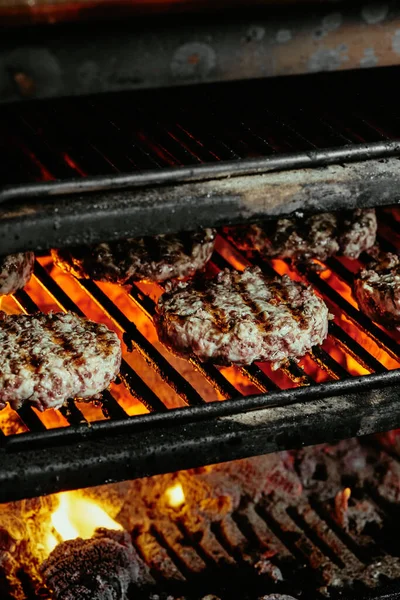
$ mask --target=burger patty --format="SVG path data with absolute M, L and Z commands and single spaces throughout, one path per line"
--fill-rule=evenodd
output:
M 227 228 L 228 235 L 240 249 L 247 251 L 252 249 L 272 258 L 283 258 L 301 261 L 313 259 L 325 260 L 329 257 L 338 254 L 351 258 L 357 258 L 361 253 L 374 245 L 376 237 L 377 223 L 374 209 L 357 209 L 353 211 L 344 211 L 340 213 L 324 213 L 304 218 L 282 218 L 277 221 L 251 225 L 245 227 Z
M 373 320 L 389 327 L 395 327 L 400 325 L 400 260 L 398 256 L 390 253 L 384 254 L 382 253 L 377 260 L 359 273 L 355 279 L 354 284 L 354 292 L 360 309 L 369 317 Z
M 176 284 L 172 290 L 162 295 L 157 305 L 156 326 L 160 340 L 173 352 L 179 355 L 194 354 L 203 361 L 211 360 L 217 364 L 224 365 L 234 364 L 246 365 L 256 361 L 271 361 L 276 368 L 290 357 L 302 357 L 314 344 L 321 344 L 327 335 L 329 314 L 326 306 L 310 287 L 292 280 L 288 277 L 266 279 L 258 267 L 251 267 L 242 272 L 223 270 L 214 280 L 196 279 L 191 282 Z
M 124 284 L 131 280 L 141 281 L 160 282 L 173 278 L 183 278 L 202 268 L 210 258 L 214 249 L 215 231 L 210 228 L 200 232 L 175 235 L 162 235 L 125 240 L 109 243 L 102 243 L 88 247 L 83 246 L 69 250 L 52 250 L 53 259 L 58 266 L 79 278 L 87 278 L 115 283 Z
M 68 398 L 93 398 L 106 388 L 118 373 L 121 361 L 121 346 L 118 336 L 104 325 L 95 323 L 70 313 L 58 313 L 27 315 L 8 315 L 0 312 L 0 408 L 4 408 L 7 402 L 16 410 L 27 401 L 42 411 L 48 408 L 60 408 Z
M 0 296 L 11 294 L 24 287 L 29 281 L 33 271 L 34 263 L 34 254 L 31 252 L 27 252 L 8 255 L 0 258 Z

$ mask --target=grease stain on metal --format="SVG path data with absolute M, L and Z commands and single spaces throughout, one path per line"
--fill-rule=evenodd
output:
M 261 26 L 255 25 L 250 27 L 249 27 L 246 32 L 245 39 L 246 42 L 260 42 L 265 36 L 265 28 Z
M 397 29 L 394 34 L 392 38 L 392 49 L 396 54 L 400 55 L 400 29 Z
M 308 61 L 307 67 L 309 72 L 328 71 L 333 71 L 339 69 L 343 63 L 349 60 L 347 54 L 348 49 L 345 44 L 341 44 L 334 48 L 321 48 L 311 55 Z
M 216 67 L 216 54 L 213 48 L 208 44 L 197 42 L 190 42 L 181 46 L 175 51 L 171 63 L 171 71 L 173 76 L 181 79 L 204 78 Z
M 370 25 L 379 23 L 385 20 L 387 16 L 389 9 L 387 4 L 383 3 L 371 3 L 364 6 L 361 11 L 361 15 L 365 22 Z
M 378 62 L 378 57 L 376 56 L 374 48 L 365 48 L 364 51 L 364 55 L 361 59 L 360 62 L 360 66 L 364 68 L 374 67 L 377 66 Z
M 290 30 L 288 29 L 279 29 L 276 35 L 276 41 L 281 44 L 289 42 L 292 38 L 292 34 Z

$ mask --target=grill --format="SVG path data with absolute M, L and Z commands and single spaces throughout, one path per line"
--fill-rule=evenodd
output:
M 2 159 L 0 173 L 4 187 L 0 192 L 3 213 L 0 218 L 0 252 L 11 252 L 30 247 L 44 250 L 54 246 L 181 230 L 193 227 L 216 226 L 301 210 L 319 211 L 359 205 L 375 205 L 395 203 L 399 200 L 398 163 L 400 128 L 396 100 L 392 92 L 392 83 L 398 76 L 398 68 L 345 73 L 173 89 L 157 92 L 145 91 L 3 106 L 0 121 Z
M 150 568 L 155 581 L 150 593 L 132 591 L 131 598 L 146 598 L 198 600 L 203 598 L 225 600 L 256 600 L 268 593 L 292 594 L 296 597 L 314 600 L 332 599 L 389 600 L 398 598 L 400 565 L 396 540 L 398 528 L 398 479 L 383 476 L 387 473 L 397 473 L 400 466 L 395 446 L 385 451 L 383 440 L 366 438 L 358 442 L 352 440 L 329 449 L 308 449 L 295 455 L 295 472 L 303 473 L 304 491 L 298 489 L 299 480 L 290 469 L 285 469 L 284 458 L 275 457 L 270 461 L 261 458 L 249 468 L 249 473 L 263 477 L 253 488 L 259 491 L 252 498 L 249 489 L 238 487 L 235 509 L 218 515 L 216 510 L 192 511 L 201 495 L 201 488 L 194 487 L 188 498 L 189 511 L 157 510 L 157 503 L 144 498 L 159 498 L 171 479 L 155 476 L 142 485 L 132 482 L 120 492 L 126 498 L 116 519 L 131 533 L 133 543 L 139 554 Z M 344 491 L 351 484 L 351 495 L 348 501 L 349 521 L 342 518 L 336 493 L 338 486 Z M 36 598 L 35 582 L 26 577 L 22 581 L 27 600 Z M 275 483 L 275 497 L 261 493 L 269 476 Z M 230 473 L 221 465 L 218 472 L 229 480 Z M 212 475 L 205 480 L 212 489 L 214 484 Z M 178 481 L 185 485 L 186 474 L 180 474 Z M 45 600 L 49 597 L 43 589 L 39 597 Z M 132 502 L 137 510 L 132 516 Z M 160 596 L 154 595 L 159 589 L 163 592 Z
M 16 413 L 2 412 L 0 501 L 31 497 L 46 493 L 153 474 L 385 430 L 400 425 L 397 386 L 400 379 L 398 334 L 389 334 L 359 312 L 350 294 L 354 266 L 344 260 L 330 259 L 322 273 L 292 271 L 286 262 L 254 260 L 266 273 L 287 272 L 310 282 L 322 294 L 335 316 L 327 342 L 298 364 L 292 363 L 274 373 L 263 364 L 240 369 L 220 369 L 193 359 L 177 361 L 158 344 L 151 322 L 160 287 L 134 285 L 129 293 L 89 281 L 76 281 L 53 268 L 44 250 L 51 246 L 131 235 L 183 229 L 185 225 L 213 225 L 286 212 L 299 207 L 322 210 L 344 206 L 389 204 L 398 200 L 398 122 L 395 97 L 385 93 L 398 71 L 391 69 L 368 73 L 337 74 L 309 78 L 239 83 L 158 93 L 144 92 L 5 106 L 0 122 L 3 144 L 1 167 L 3 213 L 0 217 L 0 244 L 3 251 L 34 248 L 39 251 L 33 282 L 16 295 L 10 310 L 70 310 L 107 323 L 123 334 L 125 349 L 119 384 L 104 394 L 101 408 L 72 402 L 60 412 L 41 415 L 28 406 Z M 243 268 L 248 261 L 220 234 L 209 269 Z M 397 211 L 381 210 L 379 240 L 385 249 L 397 249 L 400 237 Z M 338 100 L 332 101 L 328 86 L 336 86 Z M 294 109 L 290 102 L 294 95 L 299 100 Z M 164 108 L 162 117 L 157 118 L 159 104 Z M 238 100 L 233 108 L 228 99 L 233 97 Z M 335 176 L 335 194 L 329 192 Z

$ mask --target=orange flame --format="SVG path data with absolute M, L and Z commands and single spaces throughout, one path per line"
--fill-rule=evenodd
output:
M 168 505 L 174 508 L 179 508 L 185 501 L 185 495 L 181 484 L 178 483 L 168 488 L 165 493 L 166 498 Z
M 80 537 L 86 539 L 91 538 L 97 528 L 102 527 L 115 530 L 123 530 L 122 526 L 111 518 L 96 502 L 85 498 L 78 492 L 66 492 L 58 494 L 59 504 L 55 511 L 50 516 L 53 532 L 49 533 L 45 542 L 45 547 L 48 554 L 53 550 L 58 543 Z

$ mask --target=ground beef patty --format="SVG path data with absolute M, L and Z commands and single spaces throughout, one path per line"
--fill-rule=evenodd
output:
M 13 408 L 18 408 L 25 402 L 29 402 L 41 410 L 60 407 L 69 397 L 90 398 L 94 397 L 106 388 L 118 373 L 121 361 L 121 346 L 118 336 L 104 325 L 95 323 L 70 313 L 23 315 L 8 315 L 0 312 L 0 408 L 4 408 L 8 401 Z
M 344 211 L 340 213 L 324 213 L 304 218 L 282 219 L 244 227 L 230 228 L 225 229 L 228 235 L 240 249 L 248 251 L 253 249 L 271 258 L 284 258 L 303 261 L 315 258 L 321 260 L 325 260 L 329 257 L 338 254 L 352 258 L 357 258 L 361 253 L 374 245 L 377 231 L 377 223 L 374 209 L 357 209 L 353 211 Z
M 221 365 L 235 364 L 244 365 L 257 361 L 271 361 L 276 367 L 290 357 L 302 357 L 314 344 L 321 344 L 327 335 L 328 325 L 328 308 L 309 286 L 292 281 L 289 277 L 267 279 L 258 267 L 251 267 L 241 273 L 227 270 L 220 272 L 214 280 L 203 279 L 179 284 L 160 298 L 157 308 L 156 325 L 160 340 L 173 352 L 180 355 L 194 354 L 202 360 L 210 360 Z
M 398 256 L 390 253 L 381 253 L 373 263 L 359 273 L 354 282 L 354 292 L 360 308 L 365 314 L 373 320 L 383 324 L 389 327 L 395 327 L 400 325 L 400 260 Z
M 183 278 L 202 268 L 210 258 L 214 248 L 215 230 L 207 229 L 201 232 L 138 238 L 108 243 L 102 243 L 89 247 L 81 247 L 70 250 L 53 250 L 52 255 L 56 264 L 64 270 L 70 272 L 77 277 L 124 284 L 130 280 L 160 282 L 174 278 Z
M 31 252 L 27 252 L 8 255 L 0 258 L 0 296 L 11 294 L 24 287 L 29 281 L 33 271 L 34 263 L 34 254 Z

